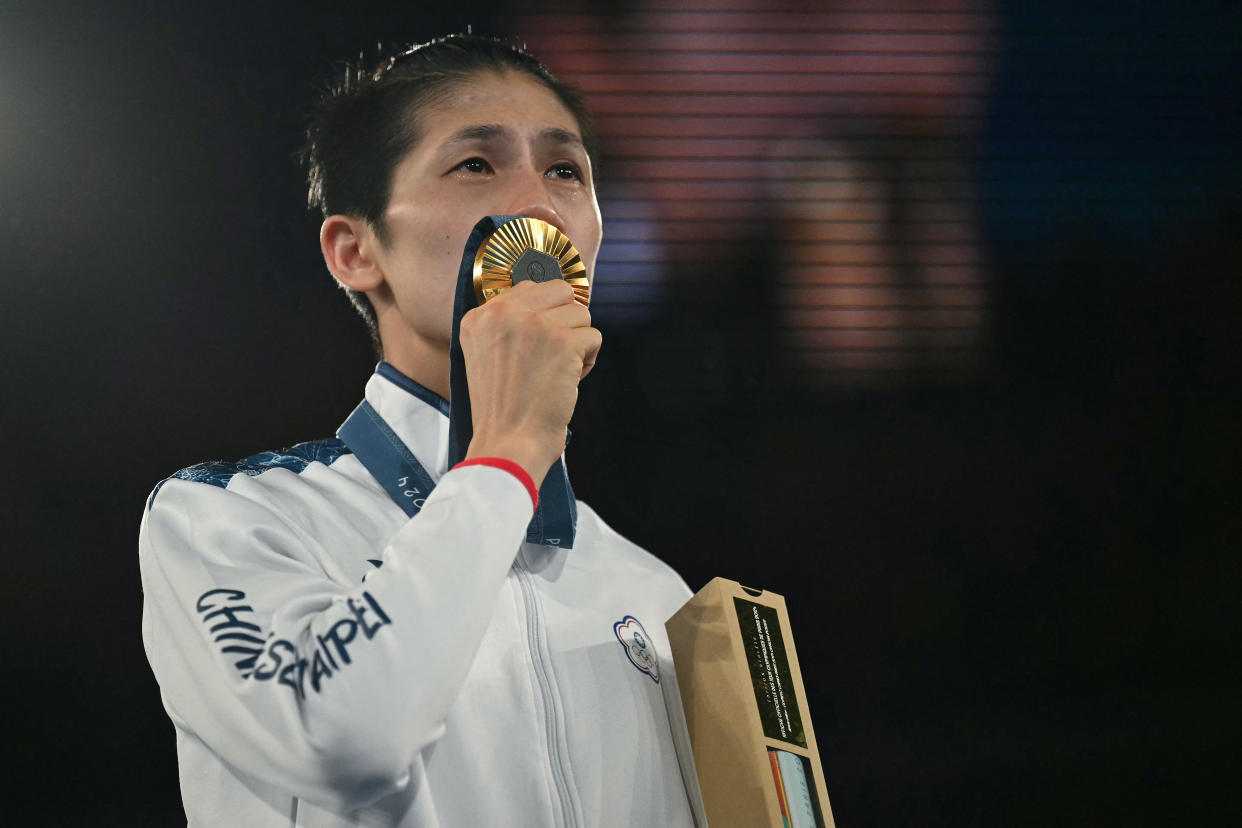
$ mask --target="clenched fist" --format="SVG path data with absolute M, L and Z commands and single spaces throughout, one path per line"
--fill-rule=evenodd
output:
M 460 338 L 470 390 L 474 432 L 466 458 L 489 456 L 504 457 L 524 467 L 538 488 L 547 472 L 563 450 L 567 426 L 577 401 L 578 382 L 593 368 L 603 338 L 591 324 L 590 311 L 575 302 L 572 288 L 562 280 L 539 283 L 524 281 L 461 318 Z

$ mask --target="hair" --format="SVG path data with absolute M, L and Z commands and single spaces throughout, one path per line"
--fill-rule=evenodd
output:
M 588 155 L 594 167 L 598 149 L 589 111 L 579 91 L 561 81 L 525 50 L 495 38 L 466 34 L 456 34 L 412 46 L 382 59 L 370 70 L 363 69 L 362 60 L 345 65 L 343 78 L 325 89 L 311 112 L 300 158 L 307 168 L 308 207 L 320 209 L 324 217 L 341 214 L 365 220 L 385 247 L 391 241 L 384 220 L 395 168 L 420 140 L 419 117 L 425 109 L 450 96 L 457 87 L 482 73 L 521 72 L 536 80 L 556 96 L 576 120 Z M 367 324 L 377 355 L 383 355 L 375 310 L 366 295 L 341 284 L 352 304 Z

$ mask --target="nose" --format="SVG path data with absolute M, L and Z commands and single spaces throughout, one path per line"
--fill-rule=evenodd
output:
M 537 173 L 530 173 L 522 176 L 515 184 L 513 191 L 507 199 L 506 214 L 525 216 L 544 221 L 552 225 L 568 236 L 565 219 L 553 204 L 544 177 Z

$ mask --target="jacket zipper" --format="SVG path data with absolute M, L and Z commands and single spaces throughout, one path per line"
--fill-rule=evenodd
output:
M 571 789 L 568 761 L 561 748 L 564 719 L 550 656 L 547 650 L 542 609 L 532 578 L 521 553 L 515 561 L 514 570 L 521 588 L 526 612 L 527 628 L 527 641 L 544 707 L 546 727 L 546 737 L 549 747 L 551 770 L 565 823 L 572 828 L 584 825 L 580 806 Z

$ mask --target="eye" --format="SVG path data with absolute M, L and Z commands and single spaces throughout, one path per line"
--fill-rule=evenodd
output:
M 484 159 L 477 157 L 473 157 L 459 163 L 454 169 L 476 174 L 487 174 L 493 172 L 492 166 Z
M 550 167 L 547 173 L 550 177 L 562 180 L 581 181 L 582 177 L 579 167 L 571 162 L 560 162 Z

